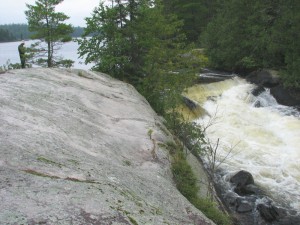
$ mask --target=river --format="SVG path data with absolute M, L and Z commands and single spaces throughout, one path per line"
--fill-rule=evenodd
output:
M 187 95 L 192 100 L 197 101 L 206 112 L 202 117 L 195 120 L 198 123 L 204 126 L 211 125 L 206 129 L 206 134 L 210 141 L 214 144 L 219 140 L 217 164 L 220 163 L 220 169 L 225 172 L 221 179 L 228 181 L 229 177 L 240 170 L 245 170 L 250 172 L 253 176 L 256 183 L 265 190 L 277 201 L 300 212 L 300 118 L 299 111 L 293 108 L 280 105 L 275 100 L 270 94 L 268 90 L 256 97 L 251 94 L 251 92 L 255 86 L 236 76 L 231 79 L 215 83 L 196 85 L 192 87 L 188 90 Z M 261 107 L 256 107 L 258 102 Z
M 77 42 L 72 41 L 63 44 L 61 49 L 58 51 L 58 55 L 60 55 L 64 58 L 66 59 L 70 59 L 74 61 L 74 68 L 85 69 L 90 69 L 92 66 L 92 64 L 85 65 L 84 63 L 84 59 L 79 59 L 78 57 L 77 50 L 78 46 Z M 18 51 L 18 46 L 21 42 L 7 42 L 5 43 L 0 43 L 0 66 L 1 66 L 5 65 L 8 61 L 9 60 L 11 64 L 12 63 L 20 63 L 20 61 Z M 31 44 L 35 42 L 36 41 L 31 40 L 25 42 L 25 47 L 29 47 Z

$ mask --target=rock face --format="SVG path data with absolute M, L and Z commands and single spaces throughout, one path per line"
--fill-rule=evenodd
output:
M 246 80 L 249 82 L 254 83 L 258 85 L 270 88 L 274 87 L 280 84 L 280 81 L 278 76 L 275 72 L 268 70 L 260 70 L 250 73 L 247 77 L 246 75 Z
M 300 217 L 295 211 L 281 206 L 266 195 L 263 190 L 256 186 L 253 178 L 252 174 L 247 171 L 242 170 L 233 175 L 229 180 L 230 184 L 232 185 L 232 189 L 228 191 L 223 194 L 223 201 L 225 205 L 231 213 L 232 216 L 236 222 L 235 224 L 246 225 L 276 225 L 299 224 Z
M 298 89 L 292 88 L 288 88 L 284 87 L 278 76 L 275 71 L 269 70 L 259 70 L 253 72 L 249 74 L 246 78 L 247 81 L 258 85 L 258 87 L 255 92 L 259 94 L 258 92 L 264 87 L 269 88 L 271 93 L 277 101 L 279 103 L 283 105 L 296 107 L 300 110 L 300 90 Z
M 130 85 L 115 80 L 106 75 L 85 71 L 35 68 L 31 69 L 10 71 L 0 75 L 0 218 L 1 224 L 88 224 L 113 225 L 130 224 L 156 224 L 214 224 L 187 201 L 177 190 L 172 180 L 168 152 L 162 145 L 173 140 L 165 129 L 160 120 L 143 97 L 138 94 Z M 148 132 L 152 132 L 151 139 Z

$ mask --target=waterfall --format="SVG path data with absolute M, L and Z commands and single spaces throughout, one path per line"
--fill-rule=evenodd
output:
M 220 142 L 218 149 L 218 161 L 221 162 L 220 169 L 227 174 L 222 178 L 226 180 L 232 174 L 240 170 L 247 170 L 252 174 L 256 183 L 265 190 L 275 199 L 286 205 L 292 207 L 300 213 L 300 115 L 298 111 L 291 107 L 279 105 L 267 89 L 255 97 L 252 93 L 255 86 L 238 77 L 237 77 L 214 83 L 196 85 L 187 91 L 186 96 L 193 100 L 198 102 L 208 113 L 194 121 L 204 126 L 210 125 L 206 131 L 206 135 L 212 143 L 216 143 L 219 138 Z M 223 159 L 227 156 L 226 160 L 222 163 Z

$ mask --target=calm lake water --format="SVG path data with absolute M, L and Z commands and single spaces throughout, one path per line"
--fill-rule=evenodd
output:
M 74 61 L 74 68 L 85 69 L 90 69 L 92 66 L 92 64 L 85 65 L 84 63 L 84 59 L 79 59 L 78 56 L 77 52 L 78 44 L 75 42 L 69 42 L 64 44 L 60 50 L 58 51 L 58 55 L 60 55 L 66 59 L 70 59 Z M 9 42 L 5 43 L 0 43 L 0 66 L 5 65 L 8 61 L 9 60 L 11 64 L 12 63 L 20 63 L 20 61 L 18 51 L 18 46 L 21 42 Z M 33 43 L 36 42 L 31 40 L 25 42 L 25 46 L 28 47 Z

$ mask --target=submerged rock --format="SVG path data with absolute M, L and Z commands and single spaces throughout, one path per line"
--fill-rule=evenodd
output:
M 146 101 L 132 86 L 113 79 L 104 74 L 78 70 L 71 70 L 34 68 L 30 69 L 10 71 L 0 75 L 0 171 L 0 221 L 4 224 L 111 224 L 193 224 L 214 224 L 187 201 L 178 191 L 173 183 L 168 152 L 163 145 L 173 140 L 159 118 Z M 151 139 L 148 135 L 151 130 Z

